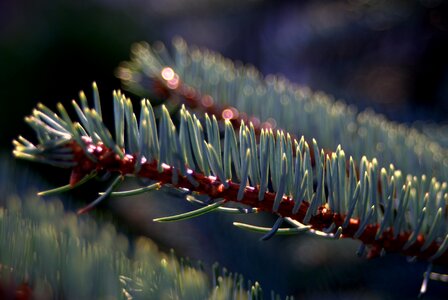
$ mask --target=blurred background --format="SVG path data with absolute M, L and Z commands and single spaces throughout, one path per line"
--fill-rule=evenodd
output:
M 348 0 L 344 1 L 192 0 L 105 0 L 71 1 L 44 0 L 40 1 L 4 0 L 0 2 L 0 99 L 2 115 L 0 119 L 0 151 L 2 160 L 11 160 L 11 141 L 17 134 L 32 135 L 22 120 L 39 101 L 52 108 L 56 102 L 68 103 L 82 88 L 89 94 L 92 81 L 97 81 L 103 98 L 107 100 L 112 90 L 120 87 L 120 81 L 114 77 L 114 71 L 120 62 L 128 59 L 131 43 L 143 40 L 150 42 L 160 40 L 168 44 L 175 35 L 181 35 L 188 43 L 213 49 L 230 58 L 255 65 L 263 73 L 283 74 L 292 81 L 327 93 L 363 109 L 369 107 L 395 121 L 411 123 L 417 121 L 440 124 L 437 128 L 446 128 L 448 107 L 448 4 L 440 0 Z M 403 257 L 389 256 L 380 260 L 367 261 L 354 256 L 358 244 L 351 241 L 324 241 L 304 236 L 295 238 L 275 238 L 267 242 L 258 242 L 259 236 L 232 228 L 232 218 L 222 215 L 212 215 L 179 224 L 153 224 L 152 217 L 192 209 L 182 200 L 172 199 L 164 192 L 130 201 L 111 201 L 109 205 L 118 214 L 117 221 L 130 234 L 146 234 L 157 241 L 162 249 L 175 248 L 179 255 L 201 260 L 209 266 L 216 260 L 232 271 L 242 273 L 249 279 L 261 281 L 267 296 L 271 288 L 283 295 L 289 294 L 308 299 L 358 299 L 413 298 L 417 295 L 425 265 L 420 263 L 408 264 Z M 31 172 L 42 174 L 49 187 L 66 184 L 68 172 L 32 165 Z M 448 291 L 448 286 L 431 281 L 428 297 L 436 299 Z M 75 198 L 93 199 L 97 185 L 74 193 Z M 263 223 L 268 226 L 274 221 L 267 216 Z M 28 167 L 28 163 L 18 162 L 17 168 Z M 252 222 L 263 225 L 258 217 Z

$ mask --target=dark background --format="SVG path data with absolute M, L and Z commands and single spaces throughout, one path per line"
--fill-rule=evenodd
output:
M 22 119 L 39 101 L 52 108 L 56 102 L 68 103 L 82 89 L 90 91 L 91 82 L 97 80 L 103 99 L 120 86 L 113 72 L 120 62 L 128 59 L 131 43 L 143 40 L 150 42 L 160 40 L 169 44 L 173 36 L 180 35 L 190 44 L 211 48 L 230 58 L 253 64 L 265 74 L 282 73 L 292 81 L 333 95 L 361 108 L 372 107 L 393 120 L 410 123 L 419 120 L 444 124 L 448 123 L 448 4 L 435 0 L 407 1 L 356 0 L 346 1 L 313 1 L 161 0 L 20 1 L 4 1 L 0 2 L 0 136 L 2 159 L 10 160 L 11 141 L 18 133 L 31 136 Z M 174 247 L 182 254 L 210 263 L 217 260 L 234 271 L 242 272 L 252 279 L 260 279 L 268 294 L 272 288 L 284 295 L 293 294 L 313 299 L 330 298 L 362 298 L 377 299 L 416 296 L 425 264 L 407 264 L 402 257 L 388 257 L 382 260 L 366 261 L 354 257 L 355 245 L 323 242 L 308 238 L 275 239 L 264 244 L 259 242 L 256 236 L 231 229 L 231 220 L 227 216 L 205 217 L 200 221 L 179 225 L 156 225 L 149 221 L 158 214 L 145 201 L 139 199 L 133 208 L 122 208 L 121 221 L 125 224 L 138 219 L 129 231 L 150 234 L 165 250 Z M 69 174 L 32 165 L 33 171 L 40 171 L 51 186 L 65 184 Z M 447 292 L 448 287 L 437 283 L 430 283 L 430 298 Z M 86 198 L 92 196 L 85 190 L 74 195 Z M 159 215 L 170 209 L 159 203 Z M 190 209 L 178 200 L 176 209 Z M 135 217 L 136 213 L 148 211 L 148 215 Z M 115 202 L 115 209 L 121 205 Z

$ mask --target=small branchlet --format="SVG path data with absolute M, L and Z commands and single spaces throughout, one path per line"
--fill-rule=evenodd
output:
M 315 164 L 311 163 L 310 147 L 304 139 L 296 140 L 284 132 L 262 129 L 260 139 L 256 138 L 253 125 L 242 123 L 237 131 L 228 120 L 222 129 L 215 119 L 206 116 L 203 120 L 191 113 L 184 106 L 180 112 L 180 126 L 175 126 L 167 109 L 162 106 L 157 126 L 151 104 L 147 100 L 142 101 L 139 120 L 129 99 L 119 92 L 114 92 L 115 116 L 115 141 L 102 120 L 99 102 L 95 100 L 95 107 L 90 108 L 83 95 L 80 104 L 73 103 L 81 123 L 72 122 L 62 105 L 58 105 L 59 115 L 46 108 L 38 108 L 36 113 L 29 117 L 38 138 L 38 146 L 20 137 L 16 140 L 14 153 L 18 157 L 73 169 L 69 186 L 61 190 L 73 187 L 100 172 L 116 174 L 116 178 L 104 194 L 80 211 L 86 212 L 108 196 L 132 194 L 137 191 L 115 192 L 124 177 L 135 176 L 154 180 L 156 184 L 139 190 L 148 191 L 163 186 L 170 186 L 205 195 L 214 200 L 195 211 L 176 216 L 160 218 L 156 221 L 168 221 L 186 219 L 210 212 L 229 209 L 224 206 L 230 201 L 260 212 L 264 211 L 279 215 L 279 220 L 266 234 L 266 239 L 278 233 L 307 231 L 312 234 L 334 238 L 356 238 L 369 247 L 369 257 L 374 257 L 386 252 L 397 252 L 436 264 L 448 264 L 448 237 L 446 223 L 447 184 L 438 182 L 434 177 L 430 182 L 425 177 L 405 176 L 392 166 L 388 169 L 380 168 L 377 159 L 370 161 L 364 156 L 359 162 L 359 176 L 356 171 L 352 157 L 347 169 L 344 149 L 339 146 L 332 155 L 324 155 L 314 140 L 312 148 L 314 153 L 321 153 Z M 280 228 L 284 219 L 292 228 Z M 248 225 L 239 225 L 245 228 L 255 228 Z M 76 107 L 83 107 L 83 112 Z

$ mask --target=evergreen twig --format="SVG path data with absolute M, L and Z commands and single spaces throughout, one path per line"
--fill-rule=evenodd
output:
M 207 195 L 212 199 L 224 199 L 211 206 L 216 208 L 231 200 L 261 211 L 273 212 L 299 229 L 309 224 L 311 233 L 331 237 L 352 237 L 360 240 L 370 248 L 369 256 L 374 257 L 383 252 L 396 252 L 441 264 L 448 264 L 448 237 L 446 223 L 447 184 L 421 177 L 406 176 L 391 166 L 389 170 L 381 168 L 375 158 L 371 162 L 364 157 L 359 162 L 359 178 L 355 169 L 353 159 L 349 158 L 350 168 L 346 169 L 345 151 L 339 146 L 331 156 L 324 154 L 316 144 L 312 146 L 318 154 L 314 168 L 311 163 L 310 148 L 303 137 L 298 141 L 283 132 L 262 129 L 259 140 L 255 136 L 254 125 L 242 123 L 238 132 L 228 120 L 223 127 L 224 136 L 221 140 L 219 124 L 214 118 L 205 117 L 205 131 L 201 121 L 184 108 L 180 109 L 180 127 L 175 126 L 167 109 L 162 105 L 159 126 L 155 126 L 152 105 L 146 100 L 142 100 L 140 117 L 138 123 L 130 100 L 119 93 L 114 93 L 115 108 L 124 111 L 121 115 L 115 111 L 115 128 L 123 128 L 117 134 L 120 140 L 126 141 L 124 147 L 118 146 L 94 108 L 83 108 L 89 127 L 74 126 L 62 105 L 58 105 L 61 115 L 58 126 L 46 121 L 40 114 L 51 114 L 45 111 L 30 117 L 36 119 L 38 137 L 39 145 L 15 141 L 15 156 L 64 167 L 74 165 L 71 178 L 72 185 L 93 172 L 105 171 L 123 176 L 137 176 L 154 180 L 160 184 L 172 186 Z M 60 127 L 69 128 L 69 132 L 62 136 Z M 81 136 L 81 131 L 89 134 Z M 45 130 L 50 125 L 52 130 Z M 86 207 L 91 208 L 96 202 Z

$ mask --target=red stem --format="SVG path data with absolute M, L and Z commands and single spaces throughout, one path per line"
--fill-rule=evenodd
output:
M 173 169 L 166 165 L 160 173 L 158 170 L 157 161 L 143 163 L 139 171 L 135 174 L 135 155 L 126 155 L 123 160 L 116 154 L 101 143 L 94 146 L 90 140 L 85 139 L 89 149 L 92 149 L 92 154 L 98 159 L 96 163 L 91 161 L 85 154 L 83 150 L 76 142 L 72 141 L 68 146 L 72 148 L 77 165 L 72 172 L 70 184 L 74 184 L 86 175 L 95 170 L 100 171 L 117 172 L 123 175 L 133 174 L 140 177 L 158 181 L 164 184 L 169 184 L 207 195 L 213 198 L 221 198 L 227 201 L 240 203 L 262 211 L 274 213 L 272 209 L 276 193 L 266 191 L 263 202 L 258 199 L 259 189 L 255 187 L 246 187 L 243 199 L 237 202 L 237 196 L 240 184 L 228 180 L 229 187 L 225 189 L 221 181 L 212 176 L 208 176 L 192 171 L 191 176 L 199 183 L 195 186 L 185 177 L 179 174 L 177 183 L 172 182 Z M 417 258 L 422 260 L 426 260 L 435 254 L 440 246 L 434 240 L 426 250 L 420 251 L 426 238 L 420 233 L 415 243 L 405 250 L 403 248 L 412 232 L 402 232 L 394 239 L 393 228 L 387 228 L 378 239 L 375 238 L 380 224 L 369 224 L 357 239 L 370 247 L 368 255 L 369 258 L 378 256 L 383 248 L 387 252 L 394 252 Z M 309 224 L 314 230 L 322 230 L 329 227 L 334 222 L 336 226 L 334 232 L 344 223 L 345 216 L 333 212 L 323 205 L 318 210 L 317 214 L 311 217 Z M 294 200 L 285 196 L 280 203 L 278 210 L 276 214 L 282 217 L 289 217 L 299 222 L 303 222 L 309 205 L 307 201 L 302 202 L 297 213 L 293 215 Z M 349 224 L 343 231 L 341 237 L 346 238 L 353 238 L 360 225 L 359 219 L 351 218 Z M 448 265 L 448 251 L 445 251 L 434 263 Z

